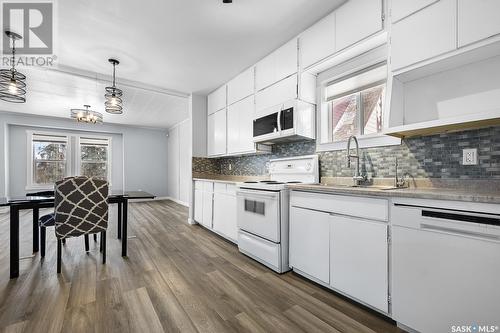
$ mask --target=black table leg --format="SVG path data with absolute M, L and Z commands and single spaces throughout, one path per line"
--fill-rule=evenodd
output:
M 39 227 L 38 223 L 39 215 L 39 208 L 33 208 L 33 253 L 35 253 L 39 251 Z
M 118 208 L 118 213 L 117 234 L 117 238 L 120 239 L 121 239 L 122 229 L 122 203 L 120 202 L 117 204 Z
M 123 207 L 122 226 L 122 256 L 125 257 L 127 256 L 127 235 L 128 205 L 128 200 L 124 197 L 123 203 Z
M 19 277 L 19 208 L 15 205 L 11 205 L 10 208 L 10 279 Z

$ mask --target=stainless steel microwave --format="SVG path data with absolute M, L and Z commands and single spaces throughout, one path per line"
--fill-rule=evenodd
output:
M 256 117 L 253 122 L 253 142 L 258 143 L 269 144 L 302 140 L 315 139 L 315 105 L 298 100 L 293 100 L 260 113 L 261 115 Z

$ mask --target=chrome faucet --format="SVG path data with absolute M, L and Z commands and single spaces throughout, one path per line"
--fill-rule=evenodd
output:
M 395 181 L 394 185 L 396 188 L 400 188 L 407 187 L 406 174 L 402 174 L 404 175 L 401 177 L 398 176 L 398 159 L 399 158 L 395 157 Z
M 351 165 L 351 159 L 354 158 L 356 159 L 356 166 L 355 173 L 353 177 L 354 183 L 356 185 L 358 185 L 365 180 L 365 176 L 360 175 L 360 169 L 359 167 L 360 163 L 359 148 L 359 144 L 357 138 L 353 135 L 351 136 L 350 136 L 347 142 L 347 165 L 350 169 Z M 357 154 L 353 155 L 350 153 L 351 149 L 350 146 L 351 144 L 351 140 L 354 140 L 356 148 L 356 153 Z

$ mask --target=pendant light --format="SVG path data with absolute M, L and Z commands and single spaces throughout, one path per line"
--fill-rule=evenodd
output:
M 101 113 L 94 111 L 90 110 L 90 105 L 84 105 L 84 109 L 71 109 L 71 118 L 75 119 L 79 122 L 89 123 L 94 124 L 102 124 L 103 120 L 103 116 Z
M 15 41 L 22 39 L 22 36 L 14 32 L 6 30 L 5 33 L 12 41 L 12 59 L 11 57 L 12 67 L 9 69 L 0 69 L 0 99 L 8 102 L 15 103 L 26 103 L 25 93 L 26 95 L 26 76 L 15 69 Z
M 123 94 L 122 89 L 116 88 L 115 83 L 115 68 L 119 63 L 119 61 L 115 59 L 107 59 L 113 66 L 113 79 L 112 83 L 113 83 L 111 87 L 105 87 L 105 111 L 112 114 L 123 114 L 122 101 L 121 97 Z

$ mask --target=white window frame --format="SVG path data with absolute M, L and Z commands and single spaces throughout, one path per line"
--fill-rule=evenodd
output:
M 111 181 L 112 159 L 112 137 L 106 136 L 84 135 L 77 135 L 76 138 L 76 146 L 75 173 L 80 176 L 81 172 L 81 162 L 82 164 L 81 155 L 81 142 L 82 138 L 87 139 L 93 139 L 98 140 L 107 141 L 108 152 L 107 157 L 107 178 L 110 188 L 112 183 Z
M 36 184 L 34 181 L 34 166 L 33 135 L 40 135 L 58 137 L 66 137 L 66 164 L 65 177 L 71 173 L 71 137 L 67 133 L 57 132 L 51 132 L 37 131 L 27 130 L 27 181 L 26 190 L 48 190 L 53 189 L 54 184 Z
M 353 77 L 365 71 L 386 64 L 387 56 L 381 49 L 376 49 L 363 55 L 341 64 L 323 72 L 318 75 L 317 90 L 317 103 L 318 107 L 317 114 L 317 129 L 316 150 L 319 152 L 345 150 L 347 145 L 347 140 L 337 141 L 321 142 L 322 136 L 322 126 L 326 126 L 322 122 L 322 114 L 328 111 L 328 104 L 332 102 L 327 101 L 326 89 L 332 82 L 336 82 Z M 364 135 L 356 135 L 359 142 L 359 147 L 364 148 L 377 147 L 401 144 L 401 139 L 389 136 L 383 134 L 383 131 L 386 126 L 385 122 L 387 118 L 385 113 L 389 112 L 390 104 L 388 99 L 390 98 L 389 90 L 391 86 L 390 81 L 390 73 L 387 73 L 384 102 L 382 106 L 382 117 L 383 121 L 381 133 L 375 133 Z M 327 130 L 331 132 L 332 122 L 331 115 L 328 118 Z M 368 88 L 370 86 L 360 87 L 360 90 Z M 374 86 L 381 84 L 383 82 L 379 81 Z M 331 139 L 331 133 L 327 134 Z M 361 121 L 361 117 L 359 117 L 358 121 Z
M 34 170 L 33 149 L 33 135 L 41 135 L 62 137 L 66 137 L 67 142 L 66 155 L 66 168 L 65 177 L 80 175 L 81 167 L 81 159 L 80 144 L 81 138 L 86 138 L 100 140 L 106 140 L 108 144 L 108 175 L 107 175 L 110 188 L 112 185 L 112 136 L 105 136 L 88 134 L 77 134 L 66 132 L 55 132 L 32 130 L 26 130 L 27 144 L 27 170 L 26 179 L 27 183 L 25 188 L 27 191 L 38 190 L 52 190 L 55 184 L 38 184 L 34 183 L 33 174 Z

